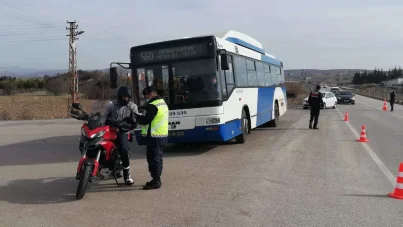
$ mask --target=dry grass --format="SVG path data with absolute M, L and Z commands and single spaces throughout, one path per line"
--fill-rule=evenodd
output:
M 298 105 L 302 103 L 303 99 L 307 97 L 308 93 L 308 91 L 304 85 L 303 83 L 286 83 L 288 105 Z
M 303 100 L 308 96 L 306 95 L 300 95 L 294 98 L 287 98 L 287 101 L 288 105 L 301 105 Z
M 23 96 L 19 95 L 17 96 L 0 96 L 0 120 L 22 120 L 45 119 L 54 119 L 71 118 L 67 114 L 67 96 Z M 90 107 L 93 101 L 91 100 L 79 100 L 85 110 L 89 110 Z

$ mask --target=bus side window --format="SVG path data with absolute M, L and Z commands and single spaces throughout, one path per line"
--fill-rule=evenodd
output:
M 255 62 L 250 60 L 246 60 L 247 68 L 248 85 L 251 86 L 256 86 L 258 85 L 257 78 L 257 74 L 256 69 Z
M 227 57 L 229 65 L 229 70 L 222 71 L 224 72 L 225 80 L 225 84 L 222 85 L 224 98 L 230 97 L 229 96 L 230 94 L 235 85 L 234 75 L 233 72 L 233 68 L 232 57 L 233 56 L 229 55 Z
M 236 56 L 234 59 L 235 72 L 236 84 L 237 86 L 246 87 L 248 86 L 248 80 L 246 66 L 246 59 L 240 56 Z
M 266 86 L 271 86 L 272 84 L 271 70 L 270 65 L 265 64 L 264 67 L 264 71 Z
M 137 73 L 138 85 L 140 94 L 139 97 L 140 101 L 140 105 L 143 105 L 146 101 L 143 95 L 141 95 L 143 90 L 146 86 L 146 82 L 145 69 L 143 68 L 139 68 L 138 70 L 137 68 Z
M 261 62 L 256 62 L 256 68 L 257 74 L 258 86 L 265 86 L 266 84 L 265 76 L 264 71 L 264 64 Z
M 271 69 L 272 84 L 274 85 L 278 85 L 279 83 L 279 77 L 277 73 L 278 71 L 278 67 L 276 66 L 271 66 L 272 71 Z
M 281 83 L 285 83 L 284 69 L 282 68 L 280 68 L 281 76 L 280 77 L 280 81 Z

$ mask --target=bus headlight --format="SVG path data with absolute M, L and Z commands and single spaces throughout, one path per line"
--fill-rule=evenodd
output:
M 210 119 L 206 119 L 206 124 L 216 124 L 220 123 L 220 118 L 208 118 Z

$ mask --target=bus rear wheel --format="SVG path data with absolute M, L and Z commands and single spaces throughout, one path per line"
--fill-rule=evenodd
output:
M 276 127 L 278 126 L 279 118 L 279 108 L 277 102 L 275 105 L 275 114 L 274 119 L 269 122 L 268 121 L 268 126 L 271 127 Z
M 242 134 L 239 135 L 235 137 L 236 142 L 239 143 L 245 143 L 246 141 L 247 135 L 249 132 L 249 121 L 247 116 L 245 110 L 242 111 L 241 124 L 242 124 L 241 127 Z

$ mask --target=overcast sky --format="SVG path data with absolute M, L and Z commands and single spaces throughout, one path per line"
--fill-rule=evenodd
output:
M 336 1 L 322 0 L 230 0 L 180 0 L 176 1 L 166 0 L 91 0 L 0 0 L 0 67 L 18 66 L 28 68 L 51 69 L 65 69 L 68 65 L 68 42 L 66 28 L 66 20 L 77 20 L 80 29 L 86 30 L 78 42 L 78 65 L 80 69 L 108 68 L 111 61 L 129 62 L 129 51 L 131 46 L 162 40 L 192 36 L 221 33 L 231 29 L 245 33 L 260 41 L 266 51 L 283 61 L 286 69 L 315 68 L 321 69 L 340 68 L 369 68 L 380 67 L 386 69 L 403 64 L 403 0 L 340 0 Z

